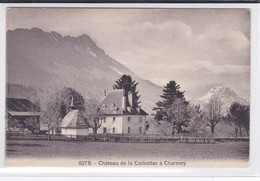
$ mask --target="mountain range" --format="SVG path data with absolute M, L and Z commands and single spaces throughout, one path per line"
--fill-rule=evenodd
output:
M 147 80 L 142 79 L 126 67 L 115 60 L 105 53 L 105 51 L 98 47 L 94 41 L 89 36 L 84 34 L 77 37 L 63 36 L 55 32 L 45 32 L 37 28 L 33 28 L 31 29 L 17 29 L 7 31 L 7 82 L 10 84 L 20 84 L 26 86 L 30 86 L 43 89 L 59 89 L 63 87 L 71 87 L 78 91 L 86 98 L 95 98 L 99 99 L 104 96 L 104 90 L 107 89 L 111 90 L 116 80 L 120 78 L 124 74 L 132 76 L 132 79 L 139 83 L 137 87 L 141 96 L 141 104 L 143 109 L 150 113 L 154 104 L 158 99 L 162 91 L 162 87 L 160 87 Z
M 45 32 L 38 28 L 30 29 L 16 29 L 7 31 L 7 83 L 33 87 L 43 89 L 59 89 L 65 87 L 71 87 L 78 91 L 86 98 L 95 98 L 100 99 L 103 95 L 105 89 L 111 89 L 116 80 L 124 74 L 131 75 L 134 80 L 139 83 L 137 87 L 141 96 L 141 104 L 143 109 L 150 114 L 155 104 L 160 98 L 159 96 L 162 92 L 163 88 L 139 77 L 132 71 L 112 58 L 93 41 L 89 36 L 84 34 L 78 37 L 64 36 L 56 32 Z M 250 104 L 247 100 L 240 98 L 234 91 L 227 87 L 223 86 L 218 86 L 209 90 L 207 94 L 197 99 L 190 99 L 189 101 L 194 104 L 199 104 L 205 107 L 211 97 L 215 95 L 219 96 L 224 104 L 225 111 L 234 102 L 238 102 L 244 104 Z M 10 91 L 8 96 L 15 96 L 10 94 L 13 91 Z

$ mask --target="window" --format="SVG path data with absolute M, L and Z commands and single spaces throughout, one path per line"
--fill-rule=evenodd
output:
M 128 127 L 128 133 L 131 133 L 131 129 L 132 128 Z
M 113 133 L 115 133 L 115 127 L 113 127 Z
M 130 123 L 131 119 L 131 117 L 128 117 L 127 121 L 128 119 L 128 123 Z
M 106 123 L 106 117 L 103 118 L 103 123 Z
M 139 127 L 139 133 L 142 133 L 142 127 Z
M 113 124 L 116 120 L 116 117 L 113 117 Z
M 104 126 L 103 131 L 104 134 L 107 133 L 107 127 L 106 129 Z
M 142 123 L 143 120 L 142 117 L 139 117 L 139 123 Z
M 111 108 L 115 108 L 115 105 L 112 101 Z

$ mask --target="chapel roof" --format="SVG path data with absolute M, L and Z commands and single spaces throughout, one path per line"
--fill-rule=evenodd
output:
M 70 112 L 65 116 L 61 122 L 60 127 L 63 128 L 89 128 L 84 119 L 82 115 L 79 111 L 80 110 L 70 110 Z

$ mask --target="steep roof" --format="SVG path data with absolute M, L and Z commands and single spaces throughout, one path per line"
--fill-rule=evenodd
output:
M 82 115 L 78 110 L 71 110 L 63 119 L 61 122 L 60 127 L 63 128 L 88 128 L 87 124 L 86 124 Z
M 30 101 L 26 99 L 14 98 L 6 98 L 6 109 L 10 111 L 21 112 L 38 112 L 39 110 L 39 108 L 34 104 Z
M 123 104 L 124 90 L 122 89 L 116 89 L 118 90 L 113 90 L 105 97 L 103 99 L 98 105 L 97 107 L 100 108 L 101 112 L 105 115 L 148 115 L 145 111 L 140 108 L 140 111 L 134 110 L 130 111 L 130 112 L 126 109 L 124 112 L 123 108 Z M 125 99 L 126 103 L 124 104 L 128 105 L 126 104 L 130 101 L 126 100 Z
M 34 104 L 30 101 L 26 99 L 14 98 L 6 98 L 6 111 L 13 116 L 40 116 L 40 111 L 39 107 Z
M 98 105 L 98 106 L 103 114 L 117 114 L 122 115 L 123 113 L 123 108 L 122 110 L 123 104 L 122 106 L 123 93 L 123 89 L 117 89 L 119 90 L 114 90 L 109 93 Z

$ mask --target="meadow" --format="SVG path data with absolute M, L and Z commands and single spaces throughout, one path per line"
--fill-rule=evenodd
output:
M 75 158 L 108 159 L 119 159 L 117 158 L 132 159 L 138 158 L 147 159 L 172 159 L 195 160 L 248 160 L 249 156 L 249 142 L 217 142 L 214 144 L 196 144 L 174 143 L 126 143 L 104 142 L 93 142 L 71 141 L 51 141 L 43 140 L 39 141 L 33 140 L 7 140 L 6 147 L 6 154 L 7 158 Z

